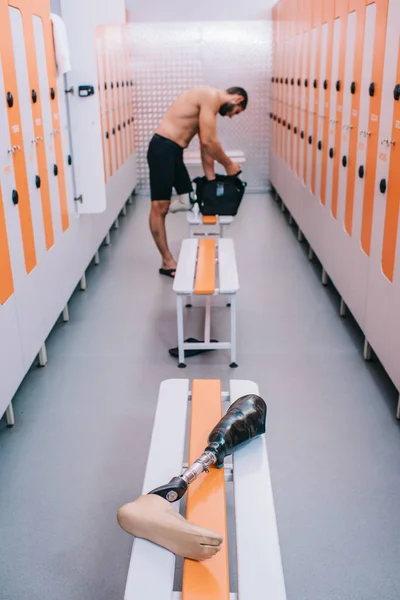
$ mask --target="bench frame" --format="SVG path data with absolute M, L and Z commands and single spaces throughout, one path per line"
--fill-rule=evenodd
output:
M 232 216 L 220 216 L 216 215 L 215 223 L 208 223 L 207 221 L 200 212 L 198 214 L 193 211 L 188 211 L 187 215 L 187 219 L 189 226 L 189 234 L 190 238 L 204 236 L 216 236 L 224 238 L 225 228 L 232 224 L 234 217 Z M 200 231 L 197 230 L 201 227 Z
M 233 481 L 236 539 L 237 569 L 237 593 L 230 593 L 230 600 L 251 600 L 262 597 L 277 600 L 287 600 L 268 458 L 267 443 L 267 432 L 235 452 L 233 457 L 227 459 L 223 467 L 226 482 Z M 193 423 L 188 427 L 187 418 L 192 396 L 189 379 L 169 379 L 161 382 L 142 492 L 143 495 L 185 469 L 184 458 L 186 431 L 193 431 Z M 183 600 L 192 598 L 192 594 L 186 582 L 186 595 L 173 590 L 176 558 L 173 553 L 144 539 L 134 538 L 125 591 L 124 600 Z M 252 381 L 230 380 L 229 392 L 221 390 L 221 402 L 227 401 L 231 404 L 244 394 L 259 394 L 258 385 Z M 203 398 L 196 397 L 197 411 L 202 411 Z M 198 565 L 200 569 L 207 569 L 208 560 Z M 170 505 L 179 511 L 179 502 Z M 194 599 L 199 597 L 193 589 Z M 214 380 L 208 383 L 219 383 Z
M 194 292 L 194 279 L 198 263 L 196 255 L 194 273 L 190 268 L 194 266 L 186 260 L 185 252 L 193 252 L 195 239 L 184 240 L 182 244 L 173 288 L 176 294 L 178 348 L 178 368 L 186 368 L 184 350 L 231 350 L 231 360 L 230 367 L 234 369 L 238 366 L 236 362 L 237 330 L 236 294 L 239 288 L 239 284 L 236 265 L 236 260 L 232 239 L 216 240 L 216 263 L 220 270 L 220 286 L 215 288 L 212 294 L 197 294 L 205 297 L 204 342 L 184 342 L 184 316 L 183 311 L 184 297 L 187 301 L 186 307 L 191 308 Z M 211 342 L 211 297 L 220 295 L 228 297 L 227 307 L 230 307 L 230 341 L 224 342 Z M 227 284 L 221 283 L 221 270 L 232 269 L 230 280 Z M 229 251 L 231 260 L 220 262 L 219 253 L 221 247 Z

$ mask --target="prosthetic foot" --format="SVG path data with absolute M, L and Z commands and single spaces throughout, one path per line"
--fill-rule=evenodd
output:
M 194 560 L 203 561 L 210 558 L 221 550 L 222 538 L 213 532 L 199 527 L 184 519 L 168 501 L 156 495 L 141 496 L 134 502 L 126 504 L 119 509 L 117 519 L 121 528 L 128 533 L 136 537 L 146 539 L 167 549 L 177 555 Z

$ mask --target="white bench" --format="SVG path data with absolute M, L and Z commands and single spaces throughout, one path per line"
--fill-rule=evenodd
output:
M 197 202 L 193 210 L 187 212 L 187 219 L 189 226 L 189 234 L 190 238 L 197 236 L 215 236 L 224 237 L 225 228 L 233 223 L 234 216 L 203 216 L 198 208 Z
M 192 238 L 183 240 L 177 266 L 173 287 L 177 297 L 178 361 L 179 368 L 186 367 L 184 350 L 208 350 L 223 349 L 231 351 L 231 368 L 237 367 L 236 360 L 236 295 L 239 288 L 239 283 L 233 239 L 224 239 L 208 238 L 196 239 Z M 192 295 L 205 297 L 205 311 L 204 342 L 185 342 L 184 337 L 183 298 L 187 297 L 190 308 Z M 231 332 L 230 341 L 226 342 L 210 341 L 211 329 L 211 296 L 222 295 L 228 296 L 231 309 Z
M 192 521 L 200 520 L 202 525 L 216 531 L 212 505 L 218 505 L 218 512 L 224 511 L 220 528 L 225 532 L 229 526 L 236 529 L 237 575 L 238 594 L 230 593 L 227 539 L 225 534 L 222 550 L 213 558 L 201 563 L 184 560 L 182 593 L 173 590 L 176 558 L 173 553 L 146 540 L 134 538 L 125 591 L 124 600 L 237 600 L 286 600 L 286 593 L 269 467 L 266 433 L 234 453 L 231 467 L 225 465 L 218 474 L 219 488 L 212 481 L 209 491 L 205 489 L 212 474 L 202 476 L 195 493 L 205 490 L 206 496 L 202 502 L 191 502 L 193 513 Z M 259 394 L 258 387 L 253 381 L 231 380 L 229 392 L 222 392 L 220 380 L 194 380 L 191 393 L 188 379 L 170 379 L 161 383 L 142 493 L 146 494 L 182 472 L 184 457 L 187 412 L 191 413 L 189 449 L 193 449 L 193 443 L 205 447 L 208 435 L 222 415 L 222 399 L 232 403 L 245 394 Z M 227 471 L 232 473 L 235 512 L 233 524 L 226 517 L 226 505 L 225 500 Z M 179 502 L 170 505 L 179 511 Z M 192 517 L 187 513 L 186 517 L 189 521 Z M 207 589 L 199 591 L 199 585 Z M 186 495 L 191 493 L 191 485 Z M 207 507 L 207 495 L 210 501 Z

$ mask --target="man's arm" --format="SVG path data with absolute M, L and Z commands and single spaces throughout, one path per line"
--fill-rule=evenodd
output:
M 219 163 L 228 171 L 229 168 L 232 168 L 233 162 L 225 153 L 218 139 L 216 129 L 216 115 L 213 109 L 212 102 L 208 101 L 203 103 L 200 109 L 199 120 L 199 134 L 202 150 Z
M 208 180 L 212 180 L 215 179 L 215 175 L 214 160 L 211 155 L 207 152 L 203 146 L 201 146 L 201 157 L 203 169 L 205 175 Z

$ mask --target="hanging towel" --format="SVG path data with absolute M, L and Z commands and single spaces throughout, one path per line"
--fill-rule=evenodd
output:
M 53 36 L 57 71 L 57 75 L 60 76 L 72 70 L 70 59 L 70 55 L 66 27 L 64 22 L 58 14 L 51 13 L 51 17 L 53 28 Z

